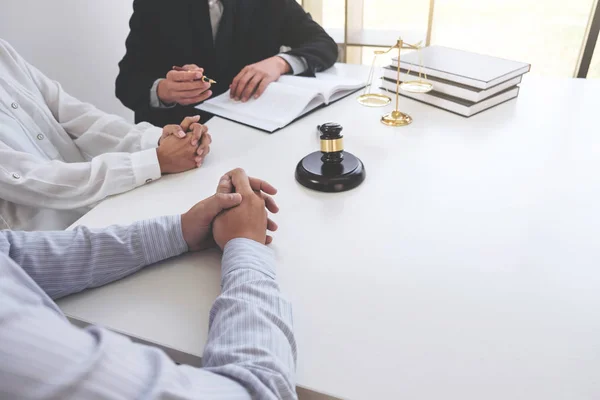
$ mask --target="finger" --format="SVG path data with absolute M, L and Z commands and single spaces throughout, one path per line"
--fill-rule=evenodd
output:
M 217 193 L 208 199 L 204 210 L 209 217 L 209 218 L 213 219 L 222 211 L 239 205 L 242 201 L 242 196 L 238 193 Z
M 265 206 L 270 212 L 275 214 L 279 212 L 279 208 L 274 199 L 271 197 L 262 192 L 259 192 L 262 198 L 265 202 Z
M 176 82 L 189 82 L 201 79 L 203 75 L 200 71 L 182 71 L 172 70 L 167 73 L 166 78 L 171 81 Z
M 205 126 L 197 123 L 195 123 L 191 125 L 190 129 L 192 132 L 190 136 L 190 142 L 192 146 L 198 146 L 198 145 L 203 134 L 207 132 L 209 128 Z M 200 155 L 202 154 L 197 154 Z
M 235 99 L 238 100 L 242 100 L 244 92 L 245 92 L 246 88 L 255 75 L 255 71 L 248 71 L 240 80 L 240 81 L 237 86 L 235 95 Z
M 196 157 L 195 161 L 197 169 L 198 168 L 199 168 L 203 165 L 204 157 Z
M 182 99 L 186 100 L 187 99 L 193 99 L 198 98 L 204 95 L 210 89 L 200 89 L 195 91 L 177 92 L 177 96 L 178 94 Z
M 231 171 L 230 175 L 236 192 L 247 196 L 254 194 L 254 192 L 250 184 L 248 177 L 243 169 L 239 168 Z
M 204 71 L 204 69 L 199 67 L 195 64 L 187 64 L 182 67 L 184 71 L 199 71 L 203 73 Z
M 211 83 L 200 81 L 192 81 L 190 82 L 175 82 L 171 84 L 171 88 L 173 92 L 181 96 L 191 97 L 196 93 L 203 92 L 207 90 L 211 87 Z
M 235 97 L 234 94 L 237 90 L 237 87 L 241 79 L 246 73 L 248 71 L 248 67 L 244 67 L 233 80 L 230 86 L 230 97 L 233 98 Z
M 179 125 L 168 125 L 163 128 L 162 138 L 166 137 L 170 135 L 174 135 L 180 138 L 181 138 L 185 137 L 185 133 Z
M 195 157 L 197 163 L 199 162 L 203 162 L 203 161 L 206 157 L 208 155 L 209 151 L 208 149 L 204 149 L 198 148 L 197 153 Z M 201 154 L 198 154 L 199 153 Z
M 226 174 L 226 175 L 222 176 L 217 187 L 216 193 L 232 193 L 234 190 L 232 181 L 230 176 Z
M 277 194 L 277 189 L 267 182 L 256 178 L 250 177 L 249 179 L 252 189 L 256 191 L 261 191 L 270 195 L 274 195 Z
M 219 193 L 214 196 L 217 198 L 219 207 L 219 212 L 223 210 L 231 208 L 239 205 L 242 201 L 242 196 L 238 193 Z
M 202 137 L 200 144 L 200 145 L 197 150 L 198 155 L 202 155 L 205 156 L 209 154 L 210 152 L 210 145 L 212 141 L 211 135 L 207 132 L 208 128 L 206 128 L 206 130 Z
M 267 224 L 267 230 L 273 232 L 277 231 L 278 227 L 278 226 L 275 222 L 270 219 L 268 219 Z
M 184 119 L 180 125 L 181 129 L 185 132 L 189 131 L 192 124 L 198 123 L 201 117 L 198 115 L 195 116 L 189 116 L 185 118 Z
M 255 99 L 259 98 L 265 91 L 269 84 L 273 82 L 271 79 L 266 79 L 266 78 L 262 80 L 255 93 L 254 96 Z
M 267 235 L 266 238 L 265 244 L 268 245 L 272 243 L 273 241 L 273 237 L 269 235 Z
M 199 103 L 204 101 L 212 96 L 213 92 L 209 90 L 204 92 L 198 97 L 186 99 L 181 99 L 178 104 L 185 105 L 190 105 Z
M 247 84 L 254 75 L 253 71 L 248 70 L 247 72 L 242 75 L 235 86 L 232 90 L 233 94 L 233 98 L 237 100 L 240 100 L 242 94 L 245 89 Z
M 258 85 L 260 84 L 264 77 L 264 75 L 260 74 L 255 74 L 248 82 L 246 86 L 241 95 L 242 101 L 242 102 L 246 102 L 252 95 L 255 91 Z
M 177 71 L 182 71 L 199 70 L 204 73 L 204 69 L 197 66 L 198 65 L 192 64 L 187 64 L 183 66 L 174 66 L 173 65 L 172 70 Z

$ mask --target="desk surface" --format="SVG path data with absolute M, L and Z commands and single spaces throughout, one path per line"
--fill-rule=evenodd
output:
M 600 194 L 600 138 L 597 121 L 600 98 L 600 81 L 561 79 L 536 79 L 526 76 L 518 99 L 468 119 L 403 98 L 400 107 L 415 118 L 411 126 L 393 129 L 379 124 L 379 116 L 388 109 L 363 108 L 352 97 L 316 112 L 272 135 L 217 118 L 209 122 L 215 145 L 202 169 L 164 178 L 152 184 L 104 201 L 77 223 L 97 227 L 165 214 L 184 212 L 197 201 L 210 195 L 223 172 L 241 165 L 250 174 L 268 180 L 278 188 L 281 211 L 276 219 L 280 226 L 272 246 L 278 257 L 278 281 L 293 303 L 299 352 L 297 382 L 299 386 L 350 399 L 594 399 L 600 394 Z M 66 298 L 58 303 L 69 316 L 102 325 L 193 356 L 200 356 L 206 339 L 209 307 L 219 292 L 219 253 L 213 251 L 171 259 L 110 285 Z M 363 159 L 368 177 L 360 188 L 341 194 L 322 194 L 305 189 L 294 181 L 295 166 L 302 157 L 318 148 L 315 125 L 329 121 L 342 123 L 346 149 Z M 339 65 L 332 72 L 366 77 L 364 68 Z

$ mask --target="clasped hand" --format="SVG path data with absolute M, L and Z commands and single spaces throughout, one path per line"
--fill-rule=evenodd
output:
M 222 250 L 230 240 L 238 238 L 250 239 L 262 244 L 270 244 L 273 239 L 266 231 L 275 232 L 278 228 L 277 224 L 268 217 L 268 212 L 277 213 L 279 208 L 271 196 L 276 194 L 277 190 L 268 183 L 259 179 L 248 177 L 243 169 L 236 169 L 224 175 L 220 180 L 216 193 L 212 196 L 198 203 L 181 217 L 182 231 L 184 239 L 188 245 L 190 251 L 198 251 L 211 247 L 216 243 Z
M 162 174 L 171 173 L 177 173 L 201 166 L 205 158 L 210 153 L 210 146 L 212 139 L 207 127 L 199 123 L 200 116 L 196 116 L 185 118 L 180 125 L 168 125 L 164 127 L 157 150 L 157 156 Z

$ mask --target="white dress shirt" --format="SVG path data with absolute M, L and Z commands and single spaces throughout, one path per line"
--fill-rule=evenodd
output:
M 51 80 L 24 60 L 8 43 L 0 40 L 0 229 L 27 230 L 58 230 L 66 228 L 84 214 L 94 204 L 108 196 L 127 191 L 161 177 L 156 149 L 162 130 L 147 123 L 133 125 L 119 117 L 104 113 L 89 104 L 81 102 L 67 94 L 57 82 Z
M 210 18 L 213 37 L 213 41 L 216 41 L 217 34 L 224 8 L 221 0 L 208 0 Z M 293 74 L 298 75 L 304 72 L 308 69 L 308 64 L 304 58 L 287 54 L 285 53 L 291 49 L 287 47 L 282 47 L 281 52 L 278 56 L 284 59 L 289 64 Z M 156 108 L 170 108 L 175 106 L 175 104 L 166 104 L 161 101 L 157 94 L 158 86 L 162 78 L 156 80 L 150 90 L 150 106 Z
M 0 399 L 39 400 L 61 399 L 106 400 L 129 399 L 162 400 L 204 400 L 297 399 L 295 388 L 296 343 L 293 331 L 291 305 L 280 293 L 276 280 L 275 256 L 268 247 L 248 239 L 233 239 L 226 245 L 222 261 L 221 293 L 210 311 L 208 338 L 202 357 L 203 369 L 175 364 L 159 349 L 132 343 L 129 339 L 100 327 L 77 328 L 71 325 L 53 300 L 88 288 L 100 286 L 131 274 L 146 266 L 187 251 L 187 245 L 182 235 L 180 215 L 137 222 L 129 226 L 114 226 L 99 230 L 90 230 L 84 227 L 62 232 L 24 232 L 0 231 Z

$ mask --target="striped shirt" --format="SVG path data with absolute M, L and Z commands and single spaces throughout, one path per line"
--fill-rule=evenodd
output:
M 296 345 L 292 329 L 291 305 L 281 297 L 275 278 L 274 255 L 267 247 L 247 239 L 233 239 L 225 248 L 222 263 L 222 292 L 215 302 L 210 313 L 208 340 L 204 350 L 202 369 L 175 364 L 159 349 L 134 343 L 125 337 L 99 327 L 77 328 L 70 324 L 53 300 L 89 288 L 100 286 L 134 273 L 145 266 L 188 251 L 182 235 L 180 216 L 170 216 L 98 230 L 79 227 L 72 231 L 58 232 L 24 232 L 0 231 L 0 399 L 296 399 L 295 382 Z

